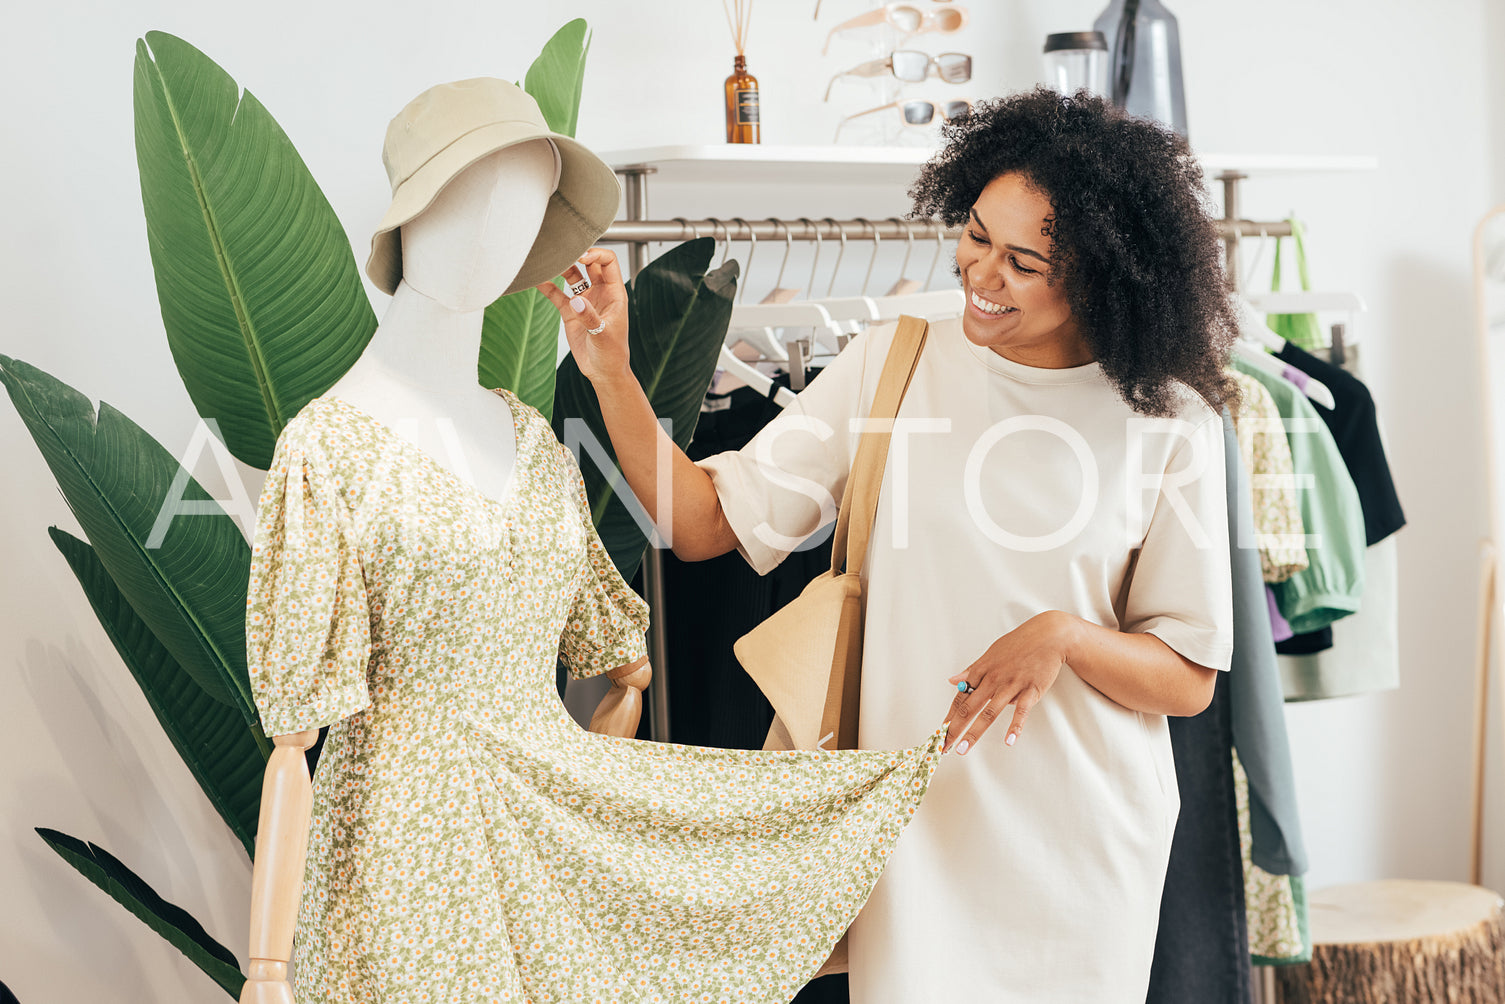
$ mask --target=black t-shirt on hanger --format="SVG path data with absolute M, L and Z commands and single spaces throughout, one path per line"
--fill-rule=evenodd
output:
M 1368 389 L 1356 376 L 1288 342 L 1276 357 L 1326 385 L 1332 392 L 1335 404 L 1332 410 L 1314 402 L 1314 408 L 1328 427 L 1357 490 L 1365 523 L 1366 544 L 1372 546 L 1404 526 L 1405 519 L 1391 475 L 1379 431 L 1376 406 Z M 1300 634 L 1276 643 L 1276 652 L 1285 655 L 1315 654 L 1333 647 L 1333 630 L 1329 627 L 1315 632 Z
M 1405 519 L 1392 478 L 1379 431 L 1376 406 L 1368 389 L 1357 377 L 1287 341 L 1278 358 L 1326 385 L 1332 392 L 1336 406 L 1333 410 L 1314 403 L 1314 408 L 1327 425 L 1358 491 L 1365 522 L 1366 544 L 1372 546 L 1404 526 Z

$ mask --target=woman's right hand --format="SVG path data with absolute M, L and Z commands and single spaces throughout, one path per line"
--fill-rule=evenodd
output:
M 615 254 L 595 246 L 579 258 L 580 267 L 587 272 L 592 284 L 582 295 L 573 297 L 548 281 L 535 287 L 554 304 L 564 323 L 565 334 L 573 356 L 583 375 L 594 384 L 632 377 L 629 360 L 628 333 L 628 300 Z

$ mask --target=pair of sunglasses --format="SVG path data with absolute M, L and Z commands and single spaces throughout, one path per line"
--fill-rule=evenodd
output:
M 927 100 L 901 100 L 846 116 L 838 125 L 833 142 L 838 138 L 843 127 L 854 119 L 895 109 L 899 111 L 906 126 L 923 127 L 932 123 L 938 115 L 946 123 L 964 118 L 972 112 L 973 102 L 967 99 L 952 99 L 941 102 L 935 102 Z
M 822 50 L 822 55 L 827 55 L 832 38 L 836 33 L 859 28 L 889 24 L 906 36 L 932 32 L 948 33 L 958 31 L 965 27 L 968 21 L 968 12 L 966 8 L 947 4 L 927 10 L 909 4 L 891 3 L 884 6 L 856 16 L 832 28 Z
M 890 71 L 896 79 L 906 82 L 922 82 L 932 75 L 950 83 L 962 83 L 970 81 L 972 73 L 972 57 L 966 54 L 951 52 L 933 56 L 917 50 L 898 50 L 886 57 L 869 61 L 835 75 L 828 85 L 824 100 L 828 101 L 834 82 L 845 77 L 876 77 Z

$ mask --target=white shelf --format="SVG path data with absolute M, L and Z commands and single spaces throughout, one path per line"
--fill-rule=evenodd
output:
M 937 149 L 928 147 L 788 146 L 755 144 L 666 146 L 603 152 L 598 155 L 616 170 L 645 163 L 658 169 L 649 182 L 780 183 L 829 182 L 833 180 L 875 184 L 906 184 Z
M 1378 158 L 1371 156 L 1244 155 L 1205 154 L 1198 157 L 1208 178 L 1213 179 L 1220 173 L 1231 170 L 1254 177 L 1276 174 L 1351 173 L 1376 171 L 1379 165 Z
M 838 181 L 854 184 L 907 184 L 937 150 L 930 147 L 787 146 L 755 144 L 720 144 L 716 145 L 674 145 L 603 152 L 599 155 L 616 170 L 644 164 L 657 168 L 650 182 L 731 183 L 810 183 Z M 1378 158 L 1362 156 L 1240 155 L 1208 154 L 1199 156 L 1209 181 L 1224 171 L 1233 170 L 1253 177 L 1266 175 L 1373 171 L 1378 168 Z

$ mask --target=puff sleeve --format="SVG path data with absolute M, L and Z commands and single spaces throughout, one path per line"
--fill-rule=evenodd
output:
M 577 679 L 587 678 L 636 661 L 646 656 L 646 637 L 650 616 L 648 604 L 628 586 L 612 561 L 592 522 L 590 505 L 584 482 L 573 454 L 561 444 L 560 449 L 566 477 L 573 480 L 576 492 L 574 506 L 587 540 L 584 567 L 560 640 L 559 656 L 571 675 Z
M 279 440 L 258 504 L 247 598 L 246 630 L 248 663 L 253 696 L 268 737 L 329 725 L 368 707 L 367 668 L 370 651 L 370 614 L 360 557 L 352 536 L 352 517 L 340 494 L 331 465 L 314 444 L 299 442 L 291 424 Z

